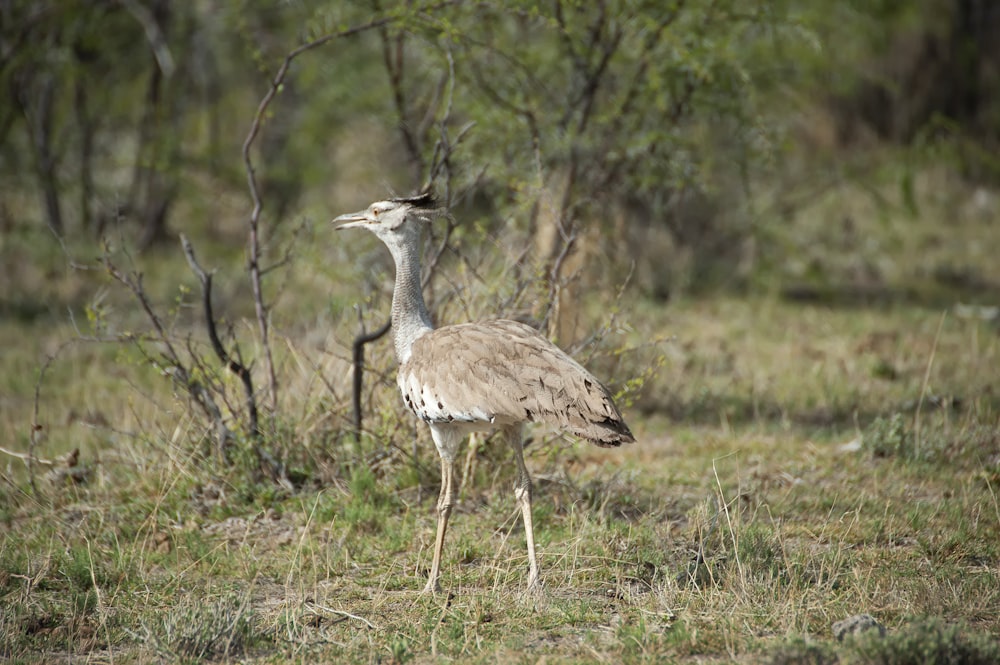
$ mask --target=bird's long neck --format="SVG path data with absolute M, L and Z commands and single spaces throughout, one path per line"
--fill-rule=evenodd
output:
M 391 315 L 395 352 L 398 362 L 402 363 L 409 359 L 412 346 L 416 339 L 433 328 L 430 317 L 422 293 L 419 254 L 419 231 L 415 231 L 409 242 L 402 245 L 389 247 L 395 262 L 396 270 Z

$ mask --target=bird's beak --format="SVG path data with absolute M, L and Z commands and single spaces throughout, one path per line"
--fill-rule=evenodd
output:
M 336 230 L 340 230 L 348 228 L 352 228 L 360 226 L 367 222 L 365 211 L 359 211 L 359 212 L 344 214 L 339 216 L 332 220 Z

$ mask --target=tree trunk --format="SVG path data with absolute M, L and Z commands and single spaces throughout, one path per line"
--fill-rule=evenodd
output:
M 80 162 L 80 214 L 81 226 L 87 230 L 91 230 L 94 222 L 91 208 L 94 197 L 93 158 L 94 132 L 95 128 L 88 106 L 87 81 L 82 77 L 78 77 L 75 84 L 75 113 L 78 130 L 80 134 L 79 156 Z
M 58 190 L 56 159 L 53 151 L 52 136 L 55 80 L 50 74 L 42 74 L 38 80 L 38 88 L 37 103 L 33 105 L 26 91 L 30 86 L 22 86 L 17 100 L 29 128 L 34 153 L 37 179 L 42 192 L 48 227 L 58 235 L 62 235 L 64 227 Z

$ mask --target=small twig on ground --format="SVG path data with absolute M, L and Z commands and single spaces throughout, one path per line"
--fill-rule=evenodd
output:
M 341 621 L 343 620 L 352 619 L 363 623 L 370 628 L 374 630 L 378 630 L 378 627 L 370 621 L 360 616 L 341 610 L 339 610 L 324 606 L 314 603 L 310 603 L 309 606 L 315 614 L 317 610 L 325 613 L 334 614 L 342 617 Z
M 0 452 L 9 456 L 26 461 L 30 469 L 32 464 L 36 464 L 44 466 L 55 466 L 58 462 L 51 460 L 37 457 L 29 453 L 23 453 L 11 450 L 0 445 Z

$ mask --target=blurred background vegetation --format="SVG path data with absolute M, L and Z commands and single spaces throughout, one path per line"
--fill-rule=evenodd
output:
M 958 179 L 971 188 L 947 225 L 968 214 L 993 214 L 1000 116 L 998 99 L 1000 10 L 981 0 L 891 0 L 837 3 L 774 1 L 403 3 L 105 1 L 77 3 L 4 1 L 0 7 L 0 80 L 6 92 L 0 104 L 1 232 L 5 238 L 49 228 L 37 241 L 51 245 L 123 231 L 139 250 L 151 249 L 181 231 L 197 237 L 237 232 L 248 201 L 240 150 L 257 106 L 283 57 L 300 43 L 376 20 L 379 25 L 297 59 L 268 112 L 252 155 L 262 183 L 266 234 L 303 218 L 320 219 L 392 191 L 404 194 L 421 184 L 439 133 L 470 126 L 451 166 L 457 213 L 489 224 L 537 230 L 549 213 L 565 233 L 593 227 L 610 242 L 599 255 L 617 266 L 635 261 L 641 288 L 660 298 L 687 289 L 754 287 L 780 273 L 840 280 L 819 252 L 792 252 L 779 241 L 794 242 L 802 214 L 835 188 L 851 184 L 871 193 L 872 215 L 920 214 L 927 177 Z M 867 222 L 847 212 L 823 242 L 859 242 Z M 887 279 L 878 265 L 856 265 L 875 286 Z M 16 281 L 21 267 L 7 263 L 5 278 Z M 558 252 L 560 244 L 549 239 L 538 251 Z M 35 301 L 31 290 L 5 296 Z M 894 178 L 895 193 L 877 186 Z M 937 266 L 941 272 L 962 272 L 959 266 Z

